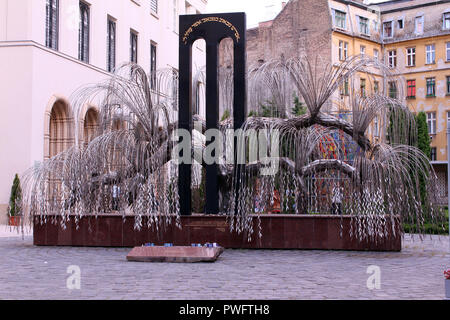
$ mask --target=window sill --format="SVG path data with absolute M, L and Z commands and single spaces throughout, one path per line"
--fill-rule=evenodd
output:
M 436 63 L 437 62 L 434 62 L 430 63 L 425 63 L 425 65 L 435 65 Z
M 414 100 L 417 98 L 414 96 L 407 96 L 406 99 L 409 100 Z
M 409 68 L 413 68 L 417 66 L 415 65 L 407 65 L 404 67 Z
M 426 98 L 436 98 L 436 96 L 434 95 L 426 95 Z
M 150 12 L 153 17 L 159 20 L 159 15 L 153 11 Z

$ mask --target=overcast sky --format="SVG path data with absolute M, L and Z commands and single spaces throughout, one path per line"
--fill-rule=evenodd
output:
M 209 0 L 207 9 L 208 13 L 242 12 L 247 12 L 247 27 L 249 28 L 257 26 L 259 22 L 270 20 L 274 18 L 281 10 L 281 3 L 288 0 Z M 373 0 L 370 2 L 381 2 L 387 0 Z

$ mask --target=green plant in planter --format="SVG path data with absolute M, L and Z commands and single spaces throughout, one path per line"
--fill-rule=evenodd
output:
M 16 173 L 11 190 L 10 200 L 9 201 L 8 214 L 10 217 L 21 216 L 22 212 L 21 208 L 22 192 L 20 184 L 20 180 L 17 174 Z

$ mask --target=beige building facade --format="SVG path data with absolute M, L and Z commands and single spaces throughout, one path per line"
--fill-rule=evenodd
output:
M 393 84 L 387 81 L 376 67 L 367 71 L 371 73 L 370 82 L 364 74 L 355 79 L 355 87 L 369 91 L 377 91 L 403 99 L 413 112 L 424 111 L 427 115 L 429 131 L 432 142 L 431 159 L 439 180 L 439 202 L 447 203 L 447 143 L 446 138 L 447 122 L 450 118 L 450 0 L 395 0 L 382 3 L 369 4 L 370 1 L 328 0 L 290 0 L 274 20 L 260 23 L 259 27 L 248 30 L 248 58 L 250 66 L 256 66 L 261 63 L 275 59 L 295 57 L 305 53 L 313 57 L 319 55 L 324 62 L 334 64 L 344 61 L 349 57 L 362 54 L 379 60 L 389 66 L 398 77 L 399 81 Z M 379 138 L 382 118 L 371 125 L 369 134 L 374 138 Z M 333 97 L 335 109 L 339 107 L 341 99 L 348 99 L 348 93 L 339 92 Z

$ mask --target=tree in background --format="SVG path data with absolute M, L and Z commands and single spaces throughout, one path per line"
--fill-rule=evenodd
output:
M 423 112 L 419 112 L 416 116 L 417 138 L 417 147 L 429 158 L 431 158 L 431 148 L 430 144 L 431 142 L 430 137 L 428 131 L 428 127 L 426 118 L 426 114 Z M 422 173 L 419 177 L 419 184 L 422 201 L 425 201 L 427 198 L 427 194 L 426 187 L 425 178 Z

